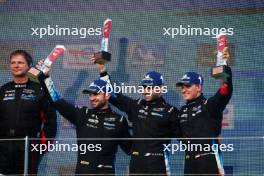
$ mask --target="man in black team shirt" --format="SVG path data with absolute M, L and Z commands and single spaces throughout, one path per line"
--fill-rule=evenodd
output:
M 232 82 L 232 77 L 231 68 L 227 66 L 227 72 L 230 76 L 226 80 L 222 80 L 221 85 L 219 89 L 216 94 L 208 99 L 204 97 L 202 92 L 203 80 L 202 76 L 194 72 L 189 72 L 185 73 L 178 83 L 175 85 L 181 87 L 181 92 L 184 100 L 186 100 L 186 104 L 181 108 L 178 116 L 182 133 L 181 138 L 212 138 L 214 139 L 201 139 L 183 140 L 187 144 L 201 144 L 206 151 L 185 151 L 185 175 L 204 175 L 202 174 L 210 175 L 223 175 L 224 173 L 223 165 L 222 160 L 221 151 L 212 147 L 220 145 L 217 138 L 221 133 L 222 117 L 222 113 L 231 98 L 233 89 Z M 227 47 L 223 51 L 223 58 L 227 59 L 231 58 Z M 205 146 L 210 146 L 211 150 L 208 151 L 208 147 Z
M 30 140 L 30 143 L 42 143 L 44 144 L 48 141 L 44 138 L 54 138 L 56 134 L 57 123 L 56 120 L 56 112 L 54 108 L 52 108 L 41 87 L 38 83 L 31 81 L 27 75 L 27 72 L 32 64 L 32 58 L 25 50 L 16 50 L 10 54 L 10 67 L 13 79 L 13 81 L 7 83 L 0 88 L 0 139 L 10 139 L 7 141 L 0 141 L 0 173 L 5 174 L 24 174 L 24 164 L 25 143 L 23 139 L 27 136 L 30 138 L 40 138 L 40 140 Z M 29 152 L 28 165 L 28 169 L 25 173 L 32 174 L 37 174 L 38 165 L 42 156 L 36 151 Z
M 133 175 L 147 174 L 160 175 L 167 175 L 170 171 L 168 160 L 168 154 L 163 151 L 163 144 L 168 144 L 171 140 L 154 139 L 157 138 L 170 138 L 178 136 L 179 130 L 177 121 L 178 111 L 176 108 L 170 105 L 162 98 L 161 94 L 164 83 L 162 75 L 154 70 L 145 75 L 140 84 L 145 87 L 143 95 L 145 98 L 136 100 L 121 94 L 116 94 L 112 92 L 110 103 L 112 104 L 122 111 L 126 112 L 129 120 L 133 125 L 132 129 L 134 138 L 153 138 L 153 140 L 133 140 L 132 147 L 132 154 L 129 169 L 129 173 Z M 100 71 L 101 79 L 108 81 L 110 83 L 109 76 L 105 70 L 104 64 L 95 63 Z M 92 62 L 96 62 L 94 58 L 91 58 Z
M 115 139 L 111 140 L 111 138 L 129 138 L 130 136 L 126 118 L 112 111 L 109 105 L 108 101 L 111 96 L 108 89 L 107 82 L 99 79 L 91 83 L 87 89 L 83 91 L 84 94 L 88 94 L 91 106 L 91 110 L 87 107 L 78 108 L 71 104 L 70 104 L 60 97 L 50 77 L 44 79 L 44 76 L 40 77 L 40 81 L 43 85 L 50 96 L 50 99 L 55 108 L 68 120 L 75 125 L 77 134 L 78 146 L 83 145 L 89 146 L 93 145 L 94 148 L 82 155 L 79 150 L 75 174 L 80 174 L 93 175 L 102 174 L 115 175 L 115 159 L 118 147 L 118 145 L 128 154 L 130 154 L 131 146 L 131 142 L 129 141 Z M 85 138 L 96 138 L 93 140 L 85 140 Z M 107 140 L 100 140 L 100 138 L 110 138 Z M 40 66 L 44 62 L 39 62 Z

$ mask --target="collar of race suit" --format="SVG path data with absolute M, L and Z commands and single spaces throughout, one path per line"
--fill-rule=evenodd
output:
M 206 100 L 206 99 L 202 93 L 200 96 L 194 99 L 190 100 L 189 100 L 185 103 L 188 105 L 192 104 Z

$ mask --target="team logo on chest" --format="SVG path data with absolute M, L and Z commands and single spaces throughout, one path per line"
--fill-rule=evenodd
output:
M 114 130 L 116 128 L 116 124 L 107 122 L 104 122 L 103 124 L 105 129 L 110 130 Z
M 97 116 L 98 115 L 92 114 L 90 119 L 89 117 L 87 120 L 86 126 L 90 127 L 91 128 L 98 128 L 97 125 L 99 122 L 99 120 Z
M 21 99 L 25 100 L 29 100 L 34 101 L 36 98 L 35 91 L 30 89 L 23 89 L 21 96 Z
M 108 117 L 110 118 L 105 118 L 105 121 L 111 122 L 115 122 L 116 120 L 116 118 L 114 117 Z
M 7 90 L 6 92 L 5 90 L 5 94 L 3 100 L 3 101 L 12 100 L 16 99 L 15 98 L 15 90 Z
M 89 118 L 88 121 L 89 122 L 94 124 L 98 124 L 100 122 L 98 121 L 100 120 L 96 119 Z
M 198 106 L 196 106 L 192 108 L 192 112 L 193 110 L 192 115 L 192 116 L 196 116 L 198 114 L 202 112 L 202 106 L 200 105 Z

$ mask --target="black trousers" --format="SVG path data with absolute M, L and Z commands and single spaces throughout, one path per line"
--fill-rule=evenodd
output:
M 23 174 L 24 172 L 24 163 L 25 145 L 25 141 L 23 140 L 12 141 L 14 140 L 10 141 L 0 141 L 0 173 L 3 174 Z M 37 152 L 36 151 L 30 152 L 29 150 L 28 165 L 28 174 L 31 174 L 36 175 L 38 170 L 38 166 L 40 162 L 41 158 L 41 155 Z
M 216 154 L 207 154 L 209 155 L 199 156 L 198 155 L 194 156 L 186 155 L 185 157 L 185 161 L 184 174 L 187 175 L 220 175 L 221 171 L 221 169 L 218 165 L 216 159 Z
M 162 175 L 166 175 L 166 168 L 164 156 L 138 156 L 132 155 L 131 157 L 129 169 L 129 175 L 136 175 L 145 174 Z

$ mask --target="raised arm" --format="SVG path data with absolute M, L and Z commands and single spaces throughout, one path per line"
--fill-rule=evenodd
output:
M 48 141 L 45 139 L 49 138 L 52 139 L 55 138 L 57 130 L 57 116 L 56 111 L 54 107 L 52 107 L 50 103 L 46 97 L 44 97 L 42 101 L 40 115 L 43 125 L 43 127 L 40 134 L 41 139 L 41 143 L 45 143 Z M 51 141 L 53 140 L 49 140 Z
M 232 76 L 232 72 L 230 67 L 228 66 L 226 66 L 226 73 L 230 76 L 225 79 L 221 80 L 220 88 L 218 90 L 215 95 L 209 98 L 207 102 L 208 109 L 212 111 L 221 112 L 223 111 L 231 98 L 233 91 Z M 228 48 L 225 48 L 223 51 L 223 58 L 229 60 L 230 58 L 230 54 Z
M 120 110 L 126 112 L 130 121 L 132 121 L 133 120 L 129 118 L 131 117 L 130 114 L 132 113 L 133 107 L 137 106 L 137 100 L 135 100 L 131 98 L 120 93 L 115 93 L 114 91 L 110 77 L 111 76 L 107 73 L 105 64 L 101 63 L 97 63 L 95 62 L 95 58 L 91 58 L 91 60 L 97 67 L 100 73 L 100 79 L 101 79 L 107 82 L 110 86 L 112 91 L 111 90 L 111 94 L 110 103 L 117 107 Z
M 62 115 L 72 123 L 76 125 L 77 125 L 80 117 L 80 112 L 81 110 L 73 105 L 67 102 L 63 99 L 61 97 L 55 86 L 54 82 L 52 80 L 48 75 L 50 68 L 49 67 L 49 71 L 48 70 L 45 76 L 43 73 L 38 77 L 38 78 L 42 86 L 45 91 L 47 96 L 51 103 L 59 112 Z M 41 65 L 43 62 L 44 61 L 39 61 L 38 65 Z

